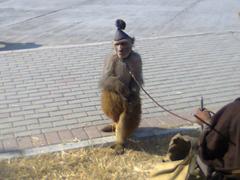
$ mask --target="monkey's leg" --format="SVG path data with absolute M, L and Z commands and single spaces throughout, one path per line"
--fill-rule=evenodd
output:
M 116 125 L 116 143 L 114 146 L 116 154 L 123 154 L 124 152 L 124 144 L 127 139 L 134 131 L 138 126 L 140 121 L 140 115 L 136 114 L 136 116 L 133 116 L 133 114 L 128 112 L 123 112 L 120 116 L 119 121 Z
M 114 145 L 110 147 L 113 148 L 114 148 L 116 154 L 119 155 L 124 153 L 124 143 L 126 139 L 127 135 L 126 131 L 128 131 L 125 128 L 126 120 L 126 116 L 127 118 L 126 112 L 124 112 L 120 115 L 118 123 L 116 123 L 116 128 L 115 132 L 116 136 L 116 141 Z
M 101 100 L 101 104 L 103 112 L 111 119 L 112 119 L 113 123 L 113 124 L 108 125 L 103 128 L 102 131 L 105 132 L 114 132 L 116 127 L 115 123 L 116 124 L 118 122 L 120 114 L 124 111 L 122 110 L 124 110 L 122 101 L 121 97 L 117 94 L 113 92 L 104 90 L 102 91 Z
M 118 123 L 116 125 L 116 143 L 119 144 L 124 144 L 125 141 L 129 135 L 131 130 L 130 130 L 128 126 L 127 128 L 127 122 L 129 119 L 129 118 L 126 112 L 125 111 L 120 115 Z
M 119 120 L 116 124 L 116 132 L 115 130 L 116 136 L 116 143 L 114 146 L 116 153 L 116 154 L 120 154 L 124 153 L 124 144 L 126 140 L 133 132 L 139 126 L 141 117 L 141 102 L 140 98 L 136 97 L 134 103 L 129 103 L 124 105 L 125 109 L 120 115 Z

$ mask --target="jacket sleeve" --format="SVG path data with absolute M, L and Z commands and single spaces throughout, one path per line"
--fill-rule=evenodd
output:
M 229 136 L 228 131 L 231 121 L 231 116 L 229 104 L 217 112 L 213 118 L 212 119 L 212 123 L 211 123 L 214 128 L 222 134 L 220 134 L 215 131 L 211 128 L 210 128 L 205 131 L 200 139 L 200 152 L 204 160 L 212 160 L 214 159 L 223 157 L 226 152 L 227 152 L 229 140 L 228 138 Z

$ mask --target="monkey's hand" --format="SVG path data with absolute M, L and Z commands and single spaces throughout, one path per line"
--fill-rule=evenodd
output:
M 103 88 L 110 91 L 114 91 L 119 94 L 126 98 L 128 98 L 128 97 L 130 93 L 129 88 L 124 85 L 117 77 L 108 77 L 103 83 Z
M 128 100 L 129 95 L 130 97 L 130 92 L 128 88 L 129 87 L 126 87 L 121 81 L 116 88 L 116 91 L 122 96 L 124 96 L 122 97 L 126 100 Z

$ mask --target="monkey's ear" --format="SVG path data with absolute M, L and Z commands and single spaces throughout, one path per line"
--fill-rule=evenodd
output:
M 118 30 L 124 30 L 126 26 L 125 20 L 124 22 L 122 19 L 117 19 L 115 23 L 116 26 Z

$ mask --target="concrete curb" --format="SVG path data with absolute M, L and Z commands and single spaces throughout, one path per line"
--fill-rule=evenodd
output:
M 79 148 L 90 147 L 103 147 L 113 143 L 116 137 L 112 136 L 107 136 L 109 137 L 105 137 L 90 139 L 78 142 L 74 142 L 63 144 L 58 144 L 41 147 L 34 148 L 17 151 L 17 150 L 12 152 L 0 153 L 0 160 L 6 159 L 17 158 L 17 157 L 30 156 L 38 155 L 48 153 L 63 151 Z M 192 125 L 194 126 L 184 126 L 177 128 L 162 130 L 157 130 L 153 132 L 148 132 L 137 134 L 137 133 L 133 135 L 133 139 L 141 139 L 153 137 L 164 137 L 170 135 L 172 135 L 178 133 L 186 133 L 200 130 L 200 126 L 196 125 Z
M 39 51 L 47 49 L 54 49 L 71 48 L 83 47 L 96 46 L 110 44 L 111 44 L 111 41 L 101 41 L 103 42 L 87 43 L 82 44 L 66 45 L 46 46 L 45 46 L 37 48 L 26 49 L 12 50 L 4 51 L 0 51 L 0 54 L 4 54 L 20 52 Z M 213 34 L 218 35 L 232 33 L 240 33 L 240 31 L 236 31 L 228 30 L 230 31 L 216 32 L 208 32 L 189 34 L 177 34 L 173 36 L 174 35 L 168 36 L 160 36 L 143 38 L 139 38 L 136 40 L 141 41 L 149 40 L 164 39 L 176 38 L 187 37 L 202 36 L 207 35 L 211 35 Z

